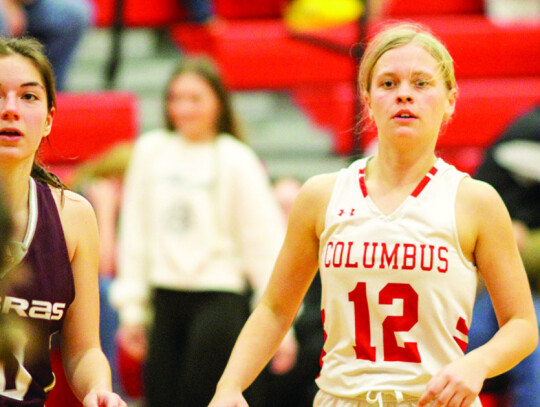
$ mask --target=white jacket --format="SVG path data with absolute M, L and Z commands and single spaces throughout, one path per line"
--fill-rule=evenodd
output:
M 282 213 L 272 191 L 265 169 L 256 155 L 248 146 L 228 135 L 220 135 L 215 142 L 193 143 L 175 133 L 160 129 L 142 135 L 136 142 L 132 159 L 126 176 L 120 222 L 118 273 L 111 294 L 111 300 L 119 311 L 121 321 L 128 323 L 144 323 L 148 316 L 150 288 L 156 287 L 182 290 L 244 292 L 247 280 L 259 295 L 265 287 L 285 234 L 285 226 Z

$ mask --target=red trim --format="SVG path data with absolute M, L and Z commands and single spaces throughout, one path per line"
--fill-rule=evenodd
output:
M 454 339 L 462 351 L 465 353 L 468 344 L 462 340 L 454 336 L 453 337 Z
M 456 326 L 456 330 L 466 336 L 468 335 L 469 329 L 464 318 L 460 317 L 458 321 Z M 463 352 L 465 353 L 468 344 L 464 341 L 455 336 L 453 336 L 454 339 Z
M 366 198 L 368 195 L 367 186 L 366 188 L 365 179 L 365 170 L 366 169 L 363 168 L 359 169 L 359 185 L 362 192 L 364 198 Z
M 434 165 L 429 171 L 420 182 L 413 192 L 412 192 L 411 196 L 415 197 L 415 198 L 419 196 L 419 195 L 437 172 L 438 171 L 436 167 Z
M 323 329 L 324 342 L 326 343 L 327 338 L 327 334 L 325 328 L 324 330 L 325 316 L 325 311 L 323 308 L 321 311 L 321 318 Z M 321 350 L 321 354 L 319 360 L 321 369 L 321 371 L 324 363 L 324 361 L 323 360 L 326 355 L 326 353 L 324 349 L 324 345 L 323 344 L 323 349 Z M 319 371 L 317 378 L 319 378 L 321 373 Z
M 434 165 L 419 183 L 411 194 L 414 198 L 418 197 L 423 190 L 430 181 L 434 175 L 439 171 Z M 363 196 L 365 199 L 368 195 L 368 193 L 365 181 L 365 168 L 359 168 L 359 185 Z
M 468 335 L 469 329 L 464 318 L 460 317 L 457 324 L 456 329 L 460 332 L 466 335 Z

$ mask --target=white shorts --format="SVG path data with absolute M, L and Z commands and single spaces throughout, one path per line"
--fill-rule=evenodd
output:
M 377 392 L 375 391 L 366 393 L 359 399 L 342 398 L 331 395 L 321 390 L 319 390 L 315 397 L 313 406 L 316 407 L 418 407 L 418 398 L 412 398 L 397 392 L 404 398 L 400 401 L 397 401 L 398 399 L 396 392 Z M 478 398 L 472 403 L 471 407 L 482 407 L 479 399 Z

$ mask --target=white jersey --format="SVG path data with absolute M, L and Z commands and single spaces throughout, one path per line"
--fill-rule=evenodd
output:
M 455 204 L 458 184 L 468 175 L 439 159 L 410 196 L 390 215 L 383 215 L 370 198 L 364 180 L 367 158 L 357 161 L 339 173 L 327 210 L 325 227 L 320 240 L 320 269 L 323 289 L 321 306 L 326 339 L 322 359 L 322 368 L 317 384 L 322 390 L 337 397 L 354 398 L 371 391 L 398 391 L 415 398 L 422 394 L 429 379 L 444 366 L 462 356 L 467 344 L 467 333 L 471 321 L 477 283 L 476 267 L 464 257 L 459 245 L 455 216 Z

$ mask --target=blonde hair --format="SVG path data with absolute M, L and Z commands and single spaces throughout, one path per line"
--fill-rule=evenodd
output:
M 360 94 L 365 92 L 369 93 L 371 89 L 371 85 L 373 70 L 376 64 L 382 55 L 388 51 L 398 47 L 412 43 L 419 45 L 432 55 L 435 60 L 439 63 L 441 75 L 448 90 L 457 89 L 454 68 L 454 62 L 448 51 L 439 39 L 434 36 L 428 28 L 420 24 L 414 23 L 397 23 L 388 26 L 373 37 L 369 43 L 365 51 L 359 68 L 358 79 L 358 83 Z

